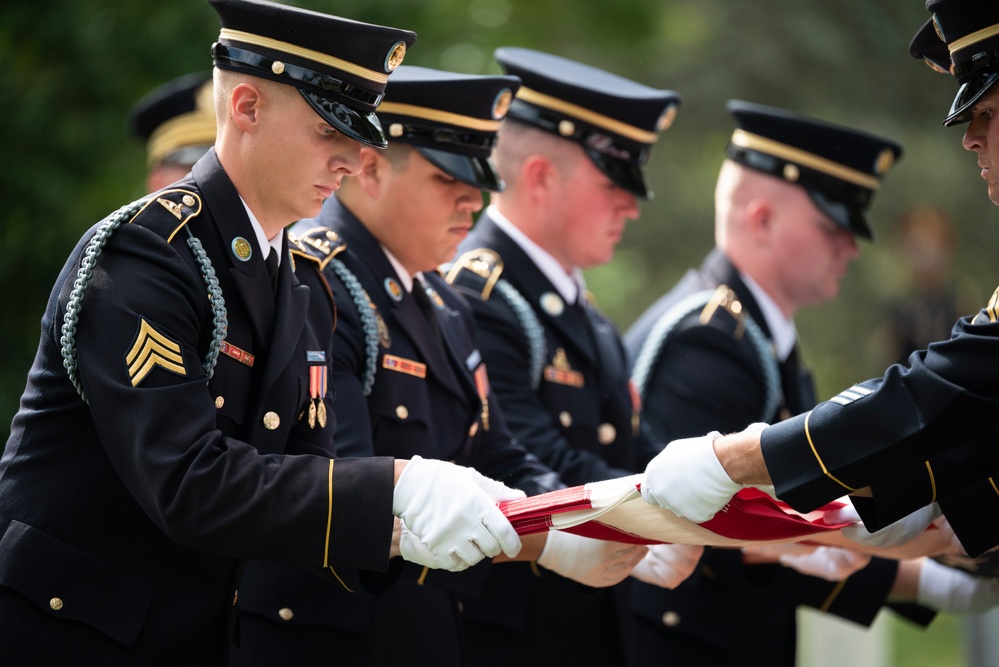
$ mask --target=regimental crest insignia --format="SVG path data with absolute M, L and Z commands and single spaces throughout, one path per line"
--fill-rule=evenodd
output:
M 180 344 L 158 331 L 145 318 L 140 318 L 140 322 L 133 344 L 125 356 L 125 361 L 128 377 L 133 387 L 138 386 L 155 368 L 159 367 L 178 376 L 186 377 L 187 375 Z
M 585 381 L 582 373 L 572 369 L 564 349 L 560 347 L 556 351 L 551 363 L 543 368 L 543 378 L 548 382 L 580 388 L 584 387 Z

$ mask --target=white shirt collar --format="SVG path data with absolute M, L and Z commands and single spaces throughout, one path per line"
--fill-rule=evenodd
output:
M 755 299 L 763 314 L 766 324 L 770 331 L 779 360 L 783 362 L 789 356 L 795 345 L 797 334 L 793 320 L 784 316 L 777 304 L 763 288 L 748 275 L 740 271 L 740 276 Z
M 506 233 L 521 248 L 548 279 L 567 303 L 571 304 L 575 303 L 579 294 L 585 294 L 585 281 L 581 270 L 577 268 L 569 275 L 557 260 L 549 253 L 529 238 L 496 208 L 494 204 L 487 208 L 487 213 L 502 231 Z
M 396 273 L 406 292 L 412 292 L 414 278 L 406 270 L 403 266 L 388 249 L 381 245 L 382 249 Z
M 272 250 L 276 251 L 278 264 L 280 267 L 281 259 L 281 250 L 283 235 L 279 233 L 275 235 L 273 239 L 267 239 L 261 225 L 244 200 L 240 197 L 242 203 L 255 233 L 259 248 L 263 254 L 263 258 L 266 260 Z

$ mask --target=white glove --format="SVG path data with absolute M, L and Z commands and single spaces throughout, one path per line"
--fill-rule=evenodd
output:
M 525 494 L 483 476 L 473 469 L 414 456 L 403 470 L 396 485 L 393 498 L 393 513 L 403 521 L 400 549 L 403 559 L 429 567 L 461 571 L 488 557 L 492 557 L 502 552 L 512 558 L 521 550 L 521 542 L 514 528 L 496 506 L 496 501 L 523 498 Z
M 976 577 L 960 570 L 942 565 L 931 559 L 923 559 L 918 581 L 917 602 L 938 611 L 961 614 L 981 613 L 999 604 L 999 582 L 993 579 Z
M 556 530 L 548 531 L 546 543 L 541 555 L 537 561 L 539 565 L 560 575 L 592 587 L 600 588 L 614 585 L 625 579 L 647 552 L 647 547 L 643 546 L 585 538 L 574 534 Z
M 925 530 L 941 513 L 939 505 L 935 503 L 922 508 L 905 517 L 875 532 L 868 532 L 853 505 L 848 503 L 840 509 L 828 512 L 824 516 L 825 523 L 841 523 L 852 522 L 856 525 L 844 527 L 841 531 L 844 536 L 853 541 L 865 546 L 882 548 L 899 546 L 913 539 Z
M 673 589 L 690 576 L 696 568 L 704 551 L 704 547 L 699 545 L 665 544 L 650 545 L 648 554 L 636 566 L 630 575 L 643 582 L 664 588 Z
M 713 447 L 713 442 L 721 433 L 714 431 L 704 436 L 671 441 L 647 466 L 641 488 L 643 499 L 651 504 L 660 506 L 696 523 L 707 521 L 726 505 L 743 486 L 731 480 L 719 461 Z
M 826 546 L 820 546 L 809 553 L 799 554 L 783 554 L 778 557 L 778 561 L 783 565 L 794 569 L 803 574 L 816 577 L 835 582 L 841 581 L 867 566 L 871 560 L 871 556 L 845 548 Z

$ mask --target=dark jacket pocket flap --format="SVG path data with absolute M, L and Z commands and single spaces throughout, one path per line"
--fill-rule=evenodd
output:
M 135 642 L 145 620 L 154 595 L 155 585 L 117 566 L 21 522 L 12 521 L 0 542 L 0 585 L 21 593 L 51 617 L 86 623 L 127 647 Z

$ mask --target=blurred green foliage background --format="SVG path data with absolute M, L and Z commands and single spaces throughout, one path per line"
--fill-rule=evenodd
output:
M 613 263 L 588 272 L 588 281 L 602 308 L 623 328 L 705 254 L 713 242 L 713 186 L 732 126 L 723 106 L 730 97 L 784 107 L 888 136 L 902 143 L 906 151 L 876 199 L 871 216 L 882 241 L 865 245 L 837 300 L 805 312 L 798 319 L 805 358 L 815 371 L 823 398 L 856 381 L 879 374 L 890 360 L 881 336 L 892 306 L 912 297 L 908 267 L 895 246 L 894 222 L 913 206 L 934 206 L 957 225 L 955 275 L 978 308 L 999 280 L 989 260 L 996 241 L 995 211 L 978 176 L 975 157 L 960 147 L 962 130 L 940 125 L 957 85 L 952 78 L 934 73 L 907 54 L 908 39 L 928 16 L 921 0 L 630 0 L 616 3 L 569 0 L 385 0 L 365 3 L 343 0 L 296 0 L 295 4 L 360 20 L 413 29 L 420 35 L 405 63 L 468 72 L 500 72 L 491 54 L 500 45 L 525 46 L 564 55 L 684 96 L 677 122 L 661 138 L 648 168 L 656 199 L 644 204 L 642 220 L 632 223 Z M 210 46 L 218 33 L 218 18 L 206 1 L 39 0 L 4 4 L 0 12 L 0 88 L 3 92 L 0 182 L 0 281 L 5 299 L 0 318 L 0 442 L 4 442 L 37 344 L 38 323 L 54 278 L 81 233 L 105 215 L 143 193 L 144 147 L 128 133 L 123 119 L 132 103 L 155 86 L 184 73 L 211 68 Z

